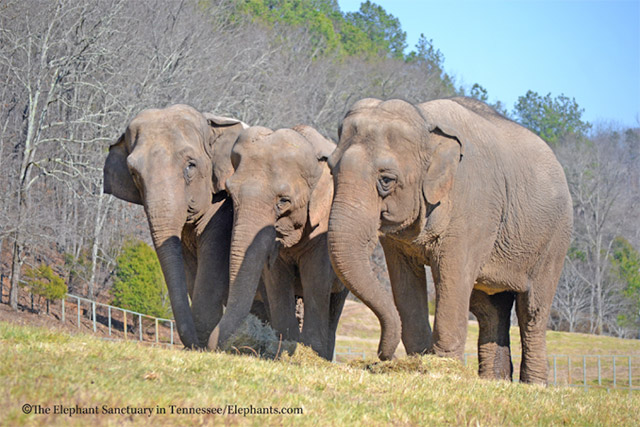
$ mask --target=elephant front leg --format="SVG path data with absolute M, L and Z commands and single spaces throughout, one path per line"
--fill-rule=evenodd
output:
M 302 342 L 310 347 L 325 359 L 331 360 L 334 351 L 329 352 L 329 323 L 331 291 L 335 277 L 325 247 L 321 250 L 317 250 L 301 262 L 300 267 L 301 284 L 303 289 L 304 315 L 302 334 Z
M 229 282 L 229 252 L 230 242 L 229 231 L 222 226 L 218 227 L 214 226 L 204 235 L 198 247 L 197 264 L 192 302 L 192 311 L 199 341 L 202 348 L 206 348 L 210 334 L 219 322 L 223 314 L 223 306 L 228 296 Z
M 470 305 L 471 312 L 476 316 L 479 326 L 478 353 L 479 361 L 479 376 L 482 378 L 512 380 L 513 366 L 511 361 L 509 329 L 510 325 L 510 316 L 515 296 L 513 292 L 502 292 L 491 296 L 480 290 L 472 290 Z
M 271 268 L 265 267 L 263 271 L 263 276 L 267 297 L 270 316 L 271 326 L 281 335 L 283 340 L 300 341 L 300 333 L 297 319 L 295 315 L 296 310 L 295 283 L 296 277 L 292 267 L 278 258 Z
M 395 304 L 400 315 L 402 327 L 402 341 L 408 354 L 422 354 L 431 350 L 433 346 L 431 329 L 429 319 L 428 298 L 424 265 L 402 254 L 396 246 L 387 239 L 381 239 L 387 264 Z
M 454 358 L 462 360 L 464 353 L 467 333 L 470 296 L 473 284 L 473 279 L 464 266 L 457 265 L 451 259 L 432 266 L 432 270 L 436 294 L 436 307 L 433 338 L 433 351 L 438 356 Z

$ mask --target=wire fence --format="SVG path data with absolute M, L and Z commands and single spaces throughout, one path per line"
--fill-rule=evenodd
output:
M 89 312 L 89 316 L 92 326 L 93 332 L 97 332 L 99 324 L 107 327 L 108 337 L 113 337 L 116 331 L 121 331 L 124 339 L 136 338 L 142 342 L 149 342 L 160 344 L 172 345 L 176 344 L 175 333 L 175 321 L 171 319 L 160 318 L 105 304 L 71 294 L 67 294 L 65 298 L 61 300 L 61 321 L 64 323 L 69 315 L 66 313 L 75 311 L 76 322 L 79 329 L 82 324 L 81 317 L 86 311 L 82 307 L 83 303 Z M 70 305 L 66 300 L 72 300 Z M 73 306 L 75 301 L 75 310 Z
M 118 340 L 128 340 L 132 339 L 149 344 L 170 346 L 181 345 L 175 334 L 175 320 L 156 317 L 102 303 L 72 294 L 67 294 L 60 302 L 58 316 L 63 324 L 75 325 L 78 329 L 88 328 L 95 333 L 102 333 L 102 338 Z M 557 355 L 553 354 L 548 356 L 549 370 L 549 384 L 555 386 L 579 387 L 584 389 L 595 388 L 640 391 L 640 355 Z M 376 358 L 370 351 L 349 346 L 336 346 L 333 361 L 341 362 L 356 359 Z M 463 359 L 464 365 L 478 369 L 478 356 L 474 353 L 466 353 Z M 520 355 L 512 355 L 514 370 L 514 378 L 518 378 Z
M 74 326 L 78 329 L 89 329 L 98 334 L 103 338 L 112 339 L 136 340 L 145 343 L 170 346 L 182 344 L 176 334 L 175 321 L 171 319 L 161 318 L 114 306 L 71 294 L 66 294 L 64 298 L 51 304 L 47 301 L 47 313 L 51 310 L 51 314 L 58 317 L 63 324 Z M 35 312 L 34 305 L 34 294 L 27 292 L 31 303 L 31 311 Z M 2 300 L 4 291 L 2 287 L 4 274 L 0 278 L 0 303 Z M 28 306 L 22 306 L 28 309 Z

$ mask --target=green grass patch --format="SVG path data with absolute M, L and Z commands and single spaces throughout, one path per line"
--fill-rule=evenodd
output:
M 199 425 L 216 423 L 249 425 L 370 425 L 393 424 L 399 425 L 452 424 L 511 425 L 567 424 L 574 425 L 637 425 L 637 409 L 640 404 L 640 393 L 628 393 L 531 386 L 478 379 L 474 372 L 454 361 L 425 356 L 400 359 L 389 362 L 354 362 L 350 364 L 331 364 L 319 358 L 307 348 L 299 346 L 294 354 L 274 361 L 242 355 L 185 351 L 126 342 L 111 342 L 84 335 L 68 335 L 31 327 L 0 323 L 0 382 L 3 386 L 0 396 L 3 406 L 0 425 L 118 425 L 122 424 Z M 69 416 L 62 414 L 24 414 L 22 408 L 25 403 L 53 411 L 56 404 L 66 408 L 140 408 L 152 408 L 152 416 L 95 414 Z M 304 414 L 256 414 L 258 408 L 301 408 Z M 226 414 L 176 414 L 179 407 L 188 412 L 196 409 L 226 408 Z M 255 413 L 242 415 L 243 408 Z

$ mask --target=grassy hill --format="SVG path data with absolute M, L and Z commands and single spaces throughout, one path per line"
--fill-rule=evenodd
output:
M 399 425 L 452 424 L 508 425 L 512 424 L 637 425 L 637 409 L 640 404 L 640 393 L 531 386 L 478 379 L 473 370 L 453 361 L 426 356 L 374 364 L 359 361 L 348 364 L 332 364 L 317 358 L 306 349 L 300 347 L 294 356 L 278 361 L 259 360 L 251 357 L 214 353 L 187 352 L 173 348 L 153 347 L 132 342 L 111 342 L 82 334 L 72 335 L 43 328 L 1 322 L 0 327 L 0 402 L 4 410 L 0 413 L 0 425 L 102 425 L 125 424 L 197 425 L 218 423 L 264 425 L 339 425 L 344 424 L 377 425 L 389 423 Z M 303 412 L 296 414 L 258 414 L 265 411 L 280 411 L 284 408 Z M 150 414 L 126 414 L 127 408 L 149 408 Z M 98 414 L 70 415 L 72 411 L 94 411 Z M 24 404 L 32 405 L 30 414 L 23 414 Z M 213 412 L 219 409 L 223 414 L 199 413 L 193 412 Z M 123 414 L 105 414 L 119 409 Z M 351 316 L 347 315 L 344 322 L 351 322 Z

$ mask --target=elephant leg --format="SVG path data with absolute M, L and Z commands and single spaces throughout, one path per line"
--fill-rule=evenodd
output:
M 402 327 L 402 341 L 408 354 L 422 354 L 433 349 L 432 334 L 429 319 L 428 298 L 424 265 L 411 258 L 409 258 L 402 253 L 388 239 L 380 238 L 383 247 L 387 264 L 395 304 L 400 315 Z
M 265 267 L 263 271 L 263 275 L 270 314 L 271 325 L 277 332 L 281 334 L 284 340 L 300 341 L 300 334 L 297 320 L 295 314 L 296 306 L 295 289 L 294 291 L 296 276 L 293 267 L 283 262 L 279 257 L 271 268 Z
M 546 329 L 549 313 L 549 309 L 536 310 L 535 305 L 535 300 L 530 292 L 518 294 L 516 298 L 516 311 L 520 328 L 521 341 L 522 345 L 522 357 L 520 369 L 520 382 L 525 383 L 533 383 L 546 384 L 548 379 L 548 367 L 546 353 Z
M 479 290 L 472 290 L 470 305 L 471 312 L 476 316 L 479 326 L 478 353 L 479 361 L 479 376 L 483 378 L 512 380 L 513 366 L 511 361 L 509 329 L 510 325 L 510 315 L 516 294 L 509 292 L 503 292 L 491 295 Z
M 304 313 L 302 332 L 302 342 L 310 347 L 325 359 L 331 360 L 333 353 L 328 354 L 329 330 L 330 298 L 335 276 L 332 269 L 325 244 L 317 247 L 301 260 L 299 268 L 302 287 L 303 291 Z
M 336 333 L 342 311 L 347 297 L 349 293 L 348 289 L 344 288 L 342 291 L 331 293 L 330 300 L 329 327 L 329 332 L 327 353 L 333 360 L 334 351 L 335 349 Z M 337 277 L 335 280 L 338 281 Z
M 548 378 L 548 364 L 546 346 L 546 331 L 552 302 L 564 263 L 564 256 L 568 245 L 566 233 L 556 233 L 554 241 L 550 242 L 547 251 L 529 274 L 530 282 L 529 290 L 516 296 L 516 310 L 520 330 L 522 346 L 522 356 L 520 374 L 520 382 L 529 383 L 547 384 Z
M 264 323 L 270 323 L 268 301 L 264 281 L 262 275 L 259 281 L 257 293 L 252 305 L 250 313 L 254 315 Z
M 207 226 L 204 233 L 199 238 L 197 255 L 198 263 L 195 279 L 194 291 L 192 299 L 192 310 L 198 338 L 201 346 L 206 348 L 210 334 L 219 322 L 223 314 L 223 306 L 228 296 L 229 282 L 229 265 L 230 233 L 232 217 L 232 212 L 220 209 L 214 216 Z
M 196 255 L 192 254 L 183 244 L 182 249 L 184 264 L 185 276 L 188 294 L 190 299 L 193 301 L 193 295 L 195 287 L 195 283 L 197 268 L 197 261 L 195 256 Z
M 435 263 L 432 268 L 436 294 L 436 309 L 433 333 L 433 350 L 436 355 L 462 360 L 464 353 L 467 331 L 470 296 L 473 285 L 473 279 L 469 272 L 470 268 L 457 262 L 460 258 L 450 259 L 444 262 Z

